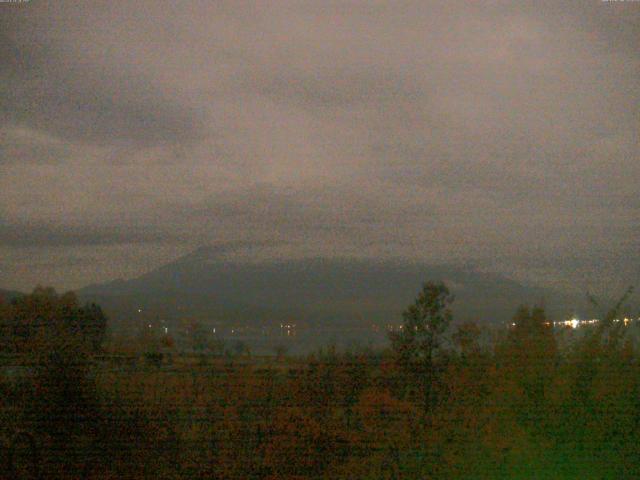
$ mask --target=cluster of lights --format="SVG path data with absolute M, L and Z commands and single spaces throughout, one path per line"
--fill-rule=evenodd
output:
M 560 321 L 548 322 L 544 324 L 550 326 L 553 322 L 553 326 L 557 328 L 564 327 L 569 327 L 575 329 L 584 326 L 595 325 L 601 321 L 598 319 L 588 319 L 582 320 L 574 317 L 570 319 Z M 626 317 L 621 319 L 613 319 L 613 322 L 616 323 L 623 322 L 625 327 L 631 323 L 636 321 L 640 322 L 640 317 L 636 319 Z M 517 323 L 513 322 L 509 325 L 512 327 L 515 327 Z
M 164 334 L 168 334 L 168 328 L 167 326 L 163 326 L 162 328 L 164 332 Z M 150 329 L 154 328 L 154 325 L 151 323 L 147 324 L 147 326 Z
M 235 326 L 229 330 L 232 335 L 234 335 L 238 334 L 242 335 L 242 334 L 247 332 L 251 332 L 252 328 L 245 326 Z M 214 327 L 213 329 L 213 333 L 216 333 L 216 329 Z
M 295 335 L 295 329 L 296 325 L 294 324 L 280 324 L 280 329 L 286 331 L 286 335 L 289 336 Z
M 396 326 L 394 325 L 388 324 L 387 326 L 387 330 L 390 331 L 400 330 L 404 330 L 405 326 L 403 325 Z M 417 325 L 413 327 L 415 331 L 418 331 L 419 327 Z
M 597 319 L 585 320 L 580 320 L 576 318 L 566 320 L 562 321 L 553 322 L 555 327 L 569 327 L 574 329 L 584 325 L 589 325 L 597 323 L 598 321 Z
M 581 320 L 577 318 L 573 318 L 569 320 L 564 320 L 560 322 L 553 322 L 554 327 L 567 327 L 576 328 L 581 327 L 587 325 L 594 325 L 601 321 L 596 318 L 589 320 Z M 618 323 L 623 322 L 625 327 L 636 320 L 640 321 L 640 318 L 637 319 L 626 317 L 622 318 L 614 318 L 612 323 Z
M 574 329 L 583 326 L 598 324 L 600 320 L 598 319 L 581 320 L 576 318 L 573 318 L 568 320 L 553 322 L 555 327 L 570 327 Z M 618 323 L 623 322 L 624 326 L 628 326 L 632 322 L 636 320 L 636 319 L 625 317 L 626 318 L 618 319 L 619 318 L 613 319 L 613 323 Z

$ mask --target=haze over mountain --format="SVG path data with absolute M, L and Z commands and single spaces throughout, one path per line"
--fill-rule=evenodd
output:
M 596 314 L 588 307 L 586 298 L 553 290 L 526 286 L 498 275 L 478 272 L 471 267 L 448 265 L 430 265 L 400 261 L 370 261 L 359 259 L 336 259 L 314 258 L 293 260 L 252 262 L 245 259 L 231 259 L 216 247 L 204 247 L 137 278 L 87 286 L 78 292 L 83 299 L 96 301 L 105 307 L 118 327 L 131 328 L 140 323 L 140 319 L 166 322 L 170 325 L 182 320 L 197 320 L 208 325 L 246 326 L 275 325 L 285 321 L 305 325 L 321 336 L 337 329 L 362 329 L 401 323 L 401 311 L 413 300 L 422 283 L 427 280 L 445 281 L 456 297 L 454 312 L 456 321 L 472 320 L 487 324 L 499 324 L 509 320 L 520 304 L 543 303 L 553 319 L 574 314 L 589 315 Z

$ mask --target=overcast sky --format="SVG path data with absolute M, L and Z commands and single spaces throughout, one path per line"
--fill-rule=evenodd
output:
M 640 279 L 640 2 L 564 1 L 290 1 L 35 1 L 0 4 L 0 287 L 30 289 L 38 282 L 64 289 L 139 274 L 204 244 L 221 245 L 243 258 L 283 258 L 313 256 L 400 257 L 431 262 L 467 262 L 529 282 L 610 289 Z

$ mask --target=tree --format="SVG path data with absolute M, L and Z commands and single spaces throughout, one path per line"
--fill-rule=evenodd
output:
M 100 348 L 105 332 L 107 319 L 98 305 L 88 305 L 81 307 L 75 294 L 71 292 L 59 295 L 51 288 L 38 287 L 30 294 L 14 298 L 9 305 L 2 306 L 4 321 L 4 333 L 8 340 L 4 346 L 13 352 L 37 359 L 33 383 L 33 394 L 25 400 L 25 417 L 30 419 L 35 430 L 45 432 L 61 444 L 68 442 L 68 438 L 79 425 L 78 418 L 85 420 L 96 413 L 96 392 L 89 374 L 91 363 L 87 361 L 87 354 Z
M 500 347 L 504 355 L 504 366 L 509 378 L 513 379 L 518 393 L 515 397 L 518 401 L 526 401 L 526 407 L 521 407 L 521 411 L 527 413 L 527 422 L 540 428 L 544 413 L 545 398 L 551 389 L 553 374 L 556 367 L 558 349 L 551 322 L 547 318 L 543 308 L 537 307 L 530 309 L 526 306 L 521 306 L 517 311 L 512 320 L 512 326 L 506 340 L 506 345 Z
M 233 351 L 236 356 L 240 356 L 246 353 L 248 355 L 250 354 L 250 350 L 248 346 L 244 341 L 240 340 L 235 340 L 237 341 L 233 342 L 232 347 Z
M 480 346 L 479 339 L 481 335 L 481 331 L 477 324 L 473 322 L 465 322 L 458 326 L 455 332 L 452 336 L 452 339 L 462 357 L 464 358 L 480 351 Z
M 403 313 L 403 324 L 400 330 L 389 334 L 394 352 L 400 365 L 411 372 L 418 374 L 423 385 L 424 407 L 428 409 L 432 400 L 432 384 L 434 380 L 434 359 L 442 344 L 442 337 L 452 320 L 452 314 L 450 306 L 454 298 L 444 283 L 426 282 L 413 304 L 408 307 Z
M 512 320 L 513 328 L 509 331 L 508 340 L 511 355 L 515 358 L 523 359 L 523 362 L 529 365 L 538 365 L 542 363 L 548 363 L 554 360 L 557 352 L 557 346 L 551 323 L 547 318 L 543 308 L 539 307 L 535 307 L 530 310 L 525 306 L 521 306 L 517 311 Z
M 81 308 L 75 294 L 71 292 L 59 295 L 51 288 L 37 287 L 31 294 L 17 297 L 8 305 L 0 307 L 4 332 L 8 340 L 5 346 L 18 353 L 34 353 L 42 355 L 54 351 L 60 352 L 67 351 L 75 354 L 99 350 L 104 339 L 106 331 L 107 319 L 100 307 L 94 304 L 88 304 Z
M 93 351 L 99 351 L 106 335 L 107 319 L 101 307 L 92 302 L 79 309 L 80 332 L 85 340 Z
M 198 321 L 192 321 L 188 327 L 188 331 L 190 339 L 191 348 L 196 352 L 203 352 L 208 349 L 210 341 L 208 330 Z
M 288 346 L 281 344 L 279 344 L 274 347 L 274 352 L 278 360 L 283 360 L 288 351 Z
M 0 294 L 0 352 L 6 351 L 10 349 L 10 329 L 9 316 L 10 308 L 3 298 Z

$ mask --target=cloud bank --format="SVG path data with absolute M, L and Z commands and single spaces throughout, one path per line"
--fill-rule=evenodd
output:
M 0 80 L 0 283 L 7 287 L 30 288 L 40 280 L 65 288 L 137 274 L 203 244 L 259 245 L 250 252 L 258 258 L 317 256 L 401 257 L 418 261 L 466 261 L 525 280 L 583 288 L 599 282 L 610 288 L 638 280 L 638 226 L 640 218 L 640 5 L 630 2 L 482 2 L 298 2 L 170 2 L 151 0 L 135 2 L 35 2 L 1 5 Z

